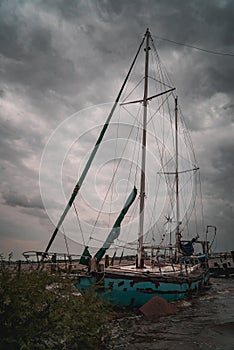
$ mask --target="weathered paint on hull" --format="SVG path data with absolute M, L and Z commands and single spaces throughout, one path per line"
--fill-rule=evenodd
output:
M 171 301 L 183 299 L 188 293 L 197 291 L 203 288 L 209 279 L 209 274 L 208 272 L 196 279 L 179 278 L 181 279 L 171 281 L 167 278 L 162 277 L 160 278 L 152 278 L 146 281 L 145 278 L 136 278 L 138 279 L 116 276 L 105 276 L 101 283 L 99 283 L 100 291 L 105 299 L 110 299 L 113 304 L 119 306 L 141 307 L 143 305 L 153 297 L 158 296 L 162 297 L 168 301 Z M 75 286 L 80 290 L 84 290 L 94 285 L 96 281 L 96 277 L 86 276 L 80 276 Z

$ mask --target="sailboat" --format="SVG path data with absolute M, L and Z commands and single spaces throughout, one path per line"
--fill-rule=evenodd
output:
M 178 300 L 186 297 L 190 293 L 201 289 L 209 282 L 209 273 L 206 255 L 207 251 L 207 242 L 199 239 L 200 232 L 195 232 L 195 237 L 189 237 L 185 231 L 189 228 L 189 220 L 194 207 L 191 198 L 191 190 L 188 186 L 193 175 L 198 173 L 199 169 L 194 160 L 185 160 L 187 154 L 182 148 L 191 144 L 185 129 L 185 124 L 179 125 L 181 120 L 178 98 L 175 94 L 175 89 L 164 72 L 150 31 L 147 28 L 124 81 L 98 138 L 61 217 L 43 254 L 43 259 L 48 255 L 52 244 L 81 188 L 106 134 L 112 118 L 118 109 L 124 110 L 133 120 L 137 120 L 136 133 L 140 140 L 140 145 L 132 158 L 131 173 L 135 168 L 134 180 L 130 180 L 130 176 L 125 178 L 128 192 L 119 214 L 112 221 L 112 227 L 100 246 L 96 248 L 87 244 L 84 248 L 80 258 L 81 269 L 76 274 L 75 285 L 81 291 L 97 284 L 99 291 L 105 298 L 109 298 L 115 305 L 122 306 L 140 307 L 155 296 L 159 296 L 169 301 Z M 151 178 L 153 182 L 159 179 L 164 179 L 164 195 L 154 186 L 149 184 Z M 136 75 L 140 80 L 134 85 L 129 81 L 135 71 L 136 64 L 141 69 L 142 75 Z M 122 237 L 132 222 L 134 227 L 130 235 L 129 242 L 124 242 Z M 112 175 L 112 184 L 121 164 L 121 160 L 125 156 L 119 156 Z M 149 125 L 156 118 L 159 123 L 157 130 L 158 135 L 153 138 L 154 126 Z M 151 219 L 147 221 L 147 206 L 151 203 Z M 158 157 L 156 162 L 147 159 L 156 155 L 158 149 Z M 158 72 L 157 76 L 152 73 L 151 62 Z M 139 206 L 138 215 L 133 214 L 133 207 Z M 123 248 L 121 256 L 116 255 L 117 248 Z M 162 136 L 167 126 L 171 127 L 171 131 Z M 194 248 L 198 243 L 201 247 L 200 253 Z M 140 54 L 144 60 L 143 64 L 138 62 Z M 152 171 L 153 163 L 157 165 L 159 169 Z M 185 192 L 190 196 L 189 201 L 185 200 Z M 113 253 L 112 261 L 107 260 L 111 252 Z M 96 238 L 99 243 L 99 233 L 96 229 Z M 181 138 L 187 136 L 187 141 L 183 143 Z M 132 115 L 135 110 L 140 119 Z M 172 113 L 168 111 L 172 101 Z M 147 170 L 150 170 L 150 178 L 147 178 Z M 133 182 L 133 187 L 130 193 L 129 187 Z M 168 140 L 169 146 L 163 145 Z M 151 147 L 148 155 L 147 147 Z M 128 219 L 129 225 L 124 224 Z M 140 164 L 134 165 L 138 160 Z M 94 253 L 89 251 L 97 249 Z M 153 106 L 153 112 L 149 108 Z M 165 196 L 170 197 L 167 201 Z M 150 191 L 151 186 L 154 191 Z

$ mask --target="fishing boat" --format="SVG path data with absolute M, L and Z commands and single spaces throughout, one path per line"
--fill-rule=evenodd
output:
M 114 159 L 112 163 L 113 169 L 106 172 L 105 179 L 110 175 L 110 185 L 106 187 L 106 192 L 96 222 L 102 215 L 104 210 L 106 217 L 113 196 L 109 193 L 117 183 L 120 187 L 124 175 L 125 190 L 118 193 L 118 197 L 122 202 L 119 213 L 110 209 L 110 218 L 103 237 L 99 232 L 98 226 L 94 227 L 80 257 L 80 266 L 84 266 L 76 273 L 75 286 L 82 291 L 94 285 L 98 286 L 98 291 L 118 306 L 140 307 L 156 295 L 170 301 L 184 298 L 190 293 L 201 289 L 209 282 L 209 273 L 206 253 L 208 249 L 207 242 L 202 239 L 204 225 L 198 226 L 196 219 L 202 219 L 202 214 L 195 210 L 199 186 L 194 184 L 199 178 L 199 171 L 192 146 L 191 140 L 180 109 L 175 89 L 163 67 L 149 29 L 147 29 L 144 35 L 124 81 L 84 168 L 61 217 L 43 254 L 43 259 L 49 254 L 51 246 L 65 219 L 68 212 L 82 187 L 82 196 L 85 196 L 85 186 L 84 181 L 105 138 L 113 118 L 123 112 L 125 118 L 118 130 L 117 121 L 111 125 L 111 131 L 115 130 L 119 137 L 114 137 L 116 143 Z M 118 178 L 117 173 L 120 169 L 123 164 L 122 177 Z M 127 175 L 126 157 L 130 169 Z M 130 142 L 130 147 L 126 146 L 125 141 Z M 196 220 L 192 217 L 195 211 Z M 197 250 L 196 246 L 200 246 L 201 250 Z M 143 57 L 143 64 L 139 59 Z M 196 199 L 192 199 L 194 192 Z M 127 131 L 131 136 L 127 137 Z

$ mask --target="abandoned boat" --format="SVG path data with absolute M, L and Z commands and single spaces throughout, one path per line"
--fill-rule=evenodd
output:
M 104 238 L 95 225 L 85 245 L 80 258 L 80 266 L 84 266 L 76 274 L 75 285 L 80 291 L 96 285 L 105 298 L 109 298 L 115 305 L 139 307 L 156 295 L 171 301 L 184 298 L 190 293 L 201 289 L 209 282 L 209 272 L 207 260 L 207 242 L 201 238 L 205 231 L 204 226 L 199 226 L 196 220 L 203 218 L 196 208 L 197 203 L 200 211 L 197 195 L 199 187 L 194 184 L 199 178 L 199 171 L 189 135 L 179 105 L 175 89 L 162 65 L 151 34 L 147 29 L 111 110 L 63 213 L 43 254 L 43 259 L 48 255 L 52 244 L 67 214 L 79 192 L 85 188 L 84 181 L 110 126 L 111 119 L 117 114 L 117 121 L 112 126 L 111 130 L 117 130 L 115 140 L 115 155 L 112 159 L 112 167 L 105 174 L 105 181 L 110 174 L 110 185 L 105 187 L 106 192 L 95 223 L 101 218 L 103 222 L 108 214 L 107 205 L 111 206 L 110 201 L 114 196 L 110 193 L 117 184 L 122 188 L 118 195 L 122 202 L 119 212 L 110 210 L 110 221 L 106 220 L 107 227 L 105 232 L 109 231 Z M 117 173 L 122 167 L 124 172 L 118 177 Z M 130 169 L 127 175 L 126 159 Z M 120 119 L 120 111 L 124 114 L 123 120 Z M 126 147 L 125 141 L 131 144 Z M 141 56 L 144 63 L 139 62 Z M 136 66 L 140 72 L 136 73 Z M 124 178 L 124 191 L 122 184 Z M 201 250 L 196 250 L 199 245 Z M 120 146 L 116 143 L 120 140 Z

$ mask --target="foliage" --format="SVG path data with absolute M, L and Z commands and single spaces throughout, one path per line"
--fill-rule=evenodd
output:
M 88 349 L 104 349 L 103 341 L 106 341 L 109 333 L 108 328 L 108 322 L 110 319 L 110 308 L 102 299 L 97 297 L 96 291 L 88 291 L 79 296 L 74 291 L 71 281 L 68 277 L 59 275 L 52 275 L 46 272 L 40 271 L 14 273 L 10 272 L 5 268 L 0 271 L 0 349 L 18 349 L 22 350 L 31 349 L 39 350 L 48 349 Z

